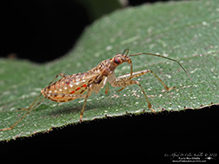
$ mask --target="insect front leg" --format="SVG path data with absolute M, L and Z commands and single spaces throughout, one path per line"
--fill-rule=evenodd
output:
M 89 86 L 87 92 L 86 96 L 85 94 L 80 95 L 76 94 L 62 94 L 52 93 L 45 95 L 45 98 L 47 98 L 53 101 L 58 102 L 66 102 L 77 99 L 78 98 L 84 98 L 85 100 L 82 108 L 80 114 L 80 121 L 82 121 L 82 118 L 85 108 L 88 97 L 92 94 L 93 90 L 89 89 L 91 88 Z
M 121 89 L 116 92 L 122 91 L 126 86 L 127 86 L 135 84 L 138 84 L 142 91 L 144 95 L 148 105 L 148 108 L 155 112 L 152 108 L 152 106 L 147 96 L 147 95 L 144 90 L 140 83 L 136 80 L 132 80 L 130 79 L 135 78 L 148 73 L 150 72 L 153 76 L 157 78 L 162 85 L 164 86 L 165 90 L 169 91 L 170 90 L 176 88 L 174 87 L 167 87 L 167 85 L 152 71 L 148 69 L 144 70 L 135 72 L 132 73 L 132 77 L 130 73 L 128 74 L 123 75 L 116 78 L 115 75 L 115 74 L 110 75 L 108 78 L 109 83 L 114 87 L 122 87 Z
M 176 88 L 177 87 L 169 87 L 156 75 L 153 71 L 149 70 L 148 70 L 152 75 L 158 79 L 160 83 L 164 86 L 165 90 L 169 91 Z
M 120 81 L 126 81 L 131 79 L 134 78 L 138 77 L 145 74 L 150 73 L 156 78 L 157 78 L 160 83 L 164 86 L 165 90 L 169 91 L 176 88 L 177 87 L 168 87 L 154 72 L 148 69 L 144 70 L 135 72 L 133 72 L 132 77 L 130 73 L 128 74 L 123 75 L 116 78 L 115 75 L 110 75 L 114 77 L 108 77 L 108 81 L 112 83 L 112 82 L 118 83 Z M 124 89 L 126 87 L 124 87 L 118 91 L 116 92 L 118 92 Z M 112 84 L 110 85 L 114 86 Z M 117 80 L 112 80 L 115 79 Z
M 144 90 L 140 83 L 136 80 L 127 79 L 126 77 L 124 78 L 119 77 L 117 78 L 116 79 L 116 80 L 110 84 L 114 87 L 124 87 L 118 91 L 118 92 L 122 90 L 127 86 L 136 84 L 139 85 L 140 89 L 141 88 L 142 93 L 143 93 L 148 105 L 148 108 L 152 110 L 151 111 L 155 113 L 155 111 L 156 110 L 152 109 L 152 106 L 147 96 L 147 95 Z

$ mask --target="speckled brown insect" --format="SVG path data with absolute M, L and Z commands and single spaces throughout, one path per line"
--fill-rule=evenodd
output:
M 113 87 L 122 87 L 118 92 L 122 90 L 127 86 L 135 84 L 139 85 L 143 93 L 148 105 L 148 108 L 155 112 L 152 108 L 152 106 L 143 88 L 140 83 L 136 80 L 132 80 L 132 79 L 150 72 L 152 74 L 157 78 L 167 91 L 168 91 L 176 87 L 167 87 L 164 83 L 155 73 L 148 69 L 143 70 L 141 71 L 133 72 L 132 62 L 129 56 L 135 56 L 144 54 L 149 55 L 160 57 L 171 60 L 177 62 L 180 66 L 187 74 L 190 77 L 186 71 L 179 62 L 173 59 L 159 55 L 155 54 L 147 53 L 139 53 L 131 55 L 128 55 L 129 50 L 127 48 L 122 54 L 118 54 L 112 58 L 103 61 L 93 68 L 87 72 L 83 73 L 79 73 L 71 75 L 66 75 L 62 73 L 59 73 L 46 88 L 42 89 L 40 94 L 36 100 L 28 108 L 22 110 L 27 110 L 27 112 L 14 124 L 11 127 L 7 128 L 0 129 L 0 131 L 9 130 L 13 129 L 17 124 L 33 110 L 43 101 L 46 99 L 46 98 L 56 102 L 66 102 L 71 101 L 78 98 L 82 98 L 85 99 L 80 115 L 80 120 L 81 122 L 86 103 L 88 98 L 93 92 L 98 93 L 108 81 L 105 92 L 106 94 L 109 90 L 108 87 L 109 82 Z M 115 68 L 126 61 L 130 66 L 131 69 L 129 74 L 121 75 L 123 76 L 116 77 L 114 73 Z M 54 82 L 60 75 L 63 78 L 58 81 Z M 43 99 L 39 100 L 42 95 L 45 97 Z

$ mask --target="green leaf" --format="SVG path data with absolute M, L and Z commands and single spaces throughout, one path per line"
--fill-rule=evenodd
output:
M 180 61 L 192 78 L 192 81 L 188 77 L 176 63 L 162 58 L 144 55 L 132 57 L 134 71 L 149 69 L 153 70 L 169 87 L 175 86 L 177 89 L 166 92 L 163 91 L 163 87 L 156 78 L 149 74 L 137 78 L 145 90 L 154 109 L 158 112 L 164 110 L 173 110 L 177 111 L 184 110 L 184 107 L 189 108 L 198 109 L 203 106 L 207 106 L 218 103 L 219 93 L 218 95 L 219 68 L 218 64 L 219 22 L 218 16 L 219 12 L 219 5 L 216 0 L 210 1 L 188 1 L 161 3 L 157 3 L 153 5 L 144 5 L 137 7 L 117 11 L 107 16 L 103 17 L 87 28 L 74 49 L 62 59 L 43 65 L 35 65 L 27 61 L 1 59 L 0 62 L 0 129 L 10 126 L 26 112 L 24 111 L 17 111 L 17 108 L 26 108 L 36 99 L 41 89 L 47 86 L 56 75 L 61 72 L 69 75 L 80 72 L 85 72 L 94 67 L 101 61 L 112 57 L 118 53 L 122 53 L 124 49 L 129 48 L 131 54 L 142 52 L 158 53 Z M 46 100 L 36 109 L 17 125 L 13 130 L 0 132 L 0 140 L 8 140 L 19 137 L 31 135 L 40 132 L 48 131 L 55 127 L 61 127 L 68 124 L 78 123 L 80 112 L 84 99 L 79 99 L 70 102 L 59 104 Z M 103 88 L 98 94 L 93 93 L 88 100 L 83 117 L 84 121 L 90 121 L 97 118 L 103 118 L 106 116 L 114 116 L 125 115 L 127 112 L 139 114 L 143 112 L 151 112 L 148 108 L 144 97 L 138 85 L 127 86 L 123 91 L 116 93 L 119 88 L 110 87 L 110 93 L 105 96 Z M 115 70 L 116 76 L 131 72 L 128 64 L 123 64 Z

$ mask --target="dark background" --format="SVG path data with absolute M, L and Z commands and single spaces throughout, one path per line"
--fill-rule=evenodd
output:
M 136 116 L 129 114 L 114 118 L 108 118 L 100 120 L 95 120 L 91 122 L 85 122 L 75 125 L 71 125 L 61 128 L 57 128 L 48 133 L 42 133 L 26 138 L 18 138 L 18 139 L 0 143 L 0 153 L 2 157 L 12 156 L 12 155 L 16 157 L 16 162 L 22 162 L 27 157 L 33 159 L 40 159 L 44 157 L 51 159 L 67 159 L 72 160 L 75 164 L 75 159 L 81 161 L 97 161 L 103 163 L 107 162 L 110 160 L 116 161 L 119 159 L 124 162 L 133 158 L 137 164 L 138 159 L 145 163 L 156 162 L 162 162 L 172 163 L 171 157 L 165 157 L 165 154 L 171 155 L 172 154 L 189 153 L 196 154 L 201 153 L 205 154 L 216 153 L 218 155 L 218 137 L 219 113 L 218 106 L 213 105 L 211 108 L 207 107 L 199 110 L 193 110 L 189 109 L 185 111 L 175 112 L 169 112 L 165 111 L 155 114 L 144 114 Z M 217 157 L 207 162 L 218 162 Z
M 145 163 L 149 161 L 171 162 L 171 157 L 165 157 L 165 154 L 180 153 L 218 153 L 218 137 L 219 113 L 218 106 L 204 108 L 199 110 L 189 110 L 177 112 L 163 112 L 156 114 L 144 114 L 136 116 L 129 114 L 114 118 L 108 118 L 100 120 L 95 120 L 91 122 L 85 122 L 75 125 L 69 125 L 65 127 L 55 129 L 51 132 L 47 133 L 42 133 L 26 138 L 18 138 L 18 139 L 0 143 L 0 156 L 2 160 L 16 160 L 16 162 L 22 162 L 26 161 L 33 162 L 42 158 L 49 158 L 51 161 L 58 158 L 63 159 L 68 159 L 75 163 L 75 159 L 81 162 L 88 160 L 89 162 L 100 161 L 105 163 L 112 158 L 116 162 L 118 158 L 123 161 L 131 158 L 138 159 Z M 74 46 L 84 29 L 84 28 L 103 15 L 111 12 L 116 9 L 125 7 L 127 5 L 121 5 L 114 1 L 109 2 L 114 4 L 112 6 L 106 5 L 107 1 L 104 1 L 105 5 L 99 4 L 93 4 L 90 6 L 85 3 L 80 3 L 76 0 L 40 0 L 26 1 L 9 0 L 1 2 L 0 8 L 1 34 L 1 44 L 0 53 L 1 57 L 27 59 L 37 63 L 43 63 L 51 61 L 67 53 Z M 156 1 L 129 0 L 129 6 L 135 6 L 144 3 L 153 3 Z M 215 162 L 215 159 L 207 162 Z
M 0 53 L 0 57 L 15 58 L 28 59 L 34 62 L 41 63 L 49 62 L 62 56 L 72 49 L 77 40 L 82 33 L 85 27 L 89 25 L 94 21 L 104 15 L 112 12 L 117 9 L 123 8 L 129 6 L 134 6 L 146 3 L 153 3 L 157 0 L 129 0 L 129 2 L 123 5 L 114 0 L 43 0 L 2 0 L 0 6 L 0 20 L 1 24 L 0 29 L 0 38 L 1 44 Z

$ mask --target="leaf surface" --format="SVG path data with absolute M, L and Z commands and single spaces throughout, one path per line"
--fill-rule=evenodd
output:
M 183 70 L 175 63 L 161 58 L 143 55 L 132 57 L 134 71 L 149 69 L 153 70 L 169 87 L 175 86 L 177 89 L 166 92 L 163 87 L 155 77 L 149 74 L 137 78 L 145 90 L 154 108 L 158 112 L 164 110 L 184 110 L 184 107 L 189 108 L 198 109 L 203 106 L 214 104 L 218 103 L 219 95 L 218 91 L 219 73 L 218 59 L 219 27 L 219 5 L 216 0 L 210 0 L 208 1 L 188 1 L 161 3 L 157 3 L 153 5 L 144 5 L 117 11 L 100 19 L 87 28 L 78 42 L 77 45 L 71 52 L 61 59 L 44 65 L 35 65 L 27 61 L 0 59 L 0 129 L 10 126 L 26 112 L 24 111 L 17 111 L 18 108 L 26 108 L 36 99 L 42 88 L 46 87 L 57 74 L 62 72 L 68 75 L 80 72 L 85 72 L 94 67 L 101 61 L 112 57 L 118 53 L 122 53 L 125 48 L 130 49 L 130 54 L 141 52 L 157 53 L 178 60 L 185 68 L 189 73 L 193 80 L 190 80 Z M 68 124 L 74 124 L 79 122 L 79 117 L 84 99 L 79 99 L 70 102 L 59 104 L 46 100 L 37 108 L 16 126 L 13 130 L 0 132 L 0 140 L 8 140 L 41 132 L 49 131 L 54 127 L 61 127 Z M 116 93 L 119 88 L 110 87 L 110 91 L 106 96 L 103 89 L 97 94 L 93 93 L 88 100 L 83 117 L 84 121 L 90 121 L 97 118 L 103 118 L 106 116 L 114 116 L 125 115 L 127 112 L 139 114 L 143 112 L 151 112 L 148 108 L 144 97 L 138 85 L 127 86 L 123 91 Z M 131 72 L 128 64 L 123 64 L 115 70 L 116 76 Z

